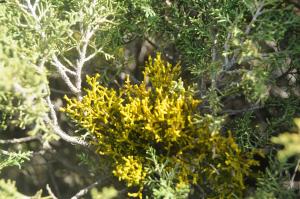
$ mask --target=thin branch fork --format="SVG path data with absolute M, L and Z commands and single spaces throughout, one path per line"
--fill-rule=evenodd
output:
M 99 52 L 103 52 L 102 49 L 104 48 L 100 47 L 99 49 L 95 50 L 95 52 L 90 55 L 87 57 L 86 57 L 84 61 L 86 62 L 90 60 L 96 56 Z
M 51 120 L 50 117 L 46 117 L 45 120 L 50 126 L 53 130 L 59 137 L 67 142 L 72 143 L 70 144 L 80 145 L 85 147 L 89 147 L 89 143 L 86 142 L 78 137 L 69 135 L 60 128 L 58 122 L 55 109 L 54 110 L 54 106 L 51 102 L 50 97 L 49 95 L 46 100 L 50 110 L 50 112 Z
M 77 48 L 77 50 L 79 54 L 79 58 L 76 63 L 77 63 L 76 68 L 76 80 L 75 84 L 78 91 L 79 91 L 77 94 L 78 98 L 81 99 L 81 92 L 80 94 L 81 89 L 82 79 L 81 75 L 82 73 L 82 69 L 86 60 L 86 56 L 87 50 L 90 40 L 94 34 L 95 32 L 95 28 L 93 28 L 90 26 L 88 26 L 87 29 L 84 34 L 82 41 L 82 47 L 80 47 L 81 45 L 79 44 Z M 95 53 L 94 57 L 96 55 Z M 91 59 L 93 57 L 92 55 Z
M 51 64 L 56 65 L 60 68 L 67 73 L 72 74 L 70 75 L 76 76 L 76 72 L 73 71 L 69 69 L 61 63 L 58 59 L 56 55 L 53 56 L 53 61 L 55 61 Z M 64 60 L 67 60 L 65 57 Z M 69 62 L 68 63 L 69 65 Z
M 56 55 L 53 55 L 52 58 L 53 61 L 51 62 L 56 68 L 60 74 L 62 78 L 65 82 L 69 88 L 73 93 L 78 93 L 81 91 L 76 87 L 75 87 L 73 83 L 71 81 L 68 75 L 67 75 L 65 70 L 63 69 L 66 68 L 58 59 Z
M 36 0 L 33 5 L 31 4 L 30 0 L 26 0 L 27 7 L 31 13 L 31 14 L 38 23 L 40 20 L 36 13 L 36 9 L 40 0 Z
M 57 135 L 58 135 L 64 140 L 69 143 L 76 145 L 80 145 L 86 147 L 90 146 L 89 145 L 88 143 L 77 137 L 73 136 L 71 136 L 66 133 L 58 126 L 53 124 L 51 120 L 48 119 L 47 121 L 48 123 Z
M 252 18 L 251 22 L 248 24 L 246 28 L 245 33 L 247 35 L 249 34 L 253 25 L 259 16 L 263 13 L 262 10 L 264 6 L 264 3 L 261 3 L 258 7 L 255 13 Z
M 53 199 L 58 199 L 52 191 L 48 183 L 46 186 L 46 188 L 49 194 L 52 198 Z
M 102 52 L 102 47 L 95 49 L 95 52 L 89 55 L 87 55 L 87 51 L 90 44 L 90 41 L 99 27 L 100 25 L 101 24 L 97 24 L 89 23 L 85 29 L 81 23 L 79 28 L 82 36 L 76 47 L 76 49 L 78 53 L 78 59 L 76 60 L 76 64 L 72 64 L 70 61 L 63 57 L 63 58 L 75 71 L 71 70 L 66 67 L 61 63 L 56 55 L 53 55 L 51 64 L 52 63 L 54 65 L 69 88 L 74 94 L 76 94 L 78 99 L 81 100 L 82 76 L 82 70 L 84 66 L 85 63 L 96 56 L 99 52 Z M 67 74 L 67 73 L 75 77 L 75 81 L 73 84 L 72 82 Z M 92 7 L 95 7 L 96 3 L 96 1 L 95 0 L 93 4 L 92 2 Z M 102 20 L 106 22 L 106 19 Z M 82 12 L 79 13 L 82 15 Z

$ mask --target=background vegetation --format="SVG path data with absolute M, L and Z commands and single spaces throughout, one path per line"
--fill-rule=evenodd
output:
M 292 0 L 132 0 L 11 0 L 0 2 L 0 188 L 0 198 L 124 198 L 128 197 L 161 198 L 298 198 L 300 186 L 299 176 L 300 152 L 299 118 L 300 86 L 299 82 L 300 50 L 300 3 Z

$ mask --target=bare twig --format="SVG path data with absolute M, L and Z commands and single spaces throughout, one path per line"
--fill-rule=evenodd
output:
M 78 98 L 81 99 L 81 92 L 82 76 L 81 78 L 82 73 L 82 69 L 84 65 L 87 60 L 86 56 L 87 50 L 90 40 L 94 34 L 97 27 L 92 28 L 91 25 L 87 27 L 87 30 L 82 32 L 83 33 L 83 37 L 81 41 L 76 48 L 79 54 L 79 58 L 76 62 L 76 80 L 75 84 L 78 91 L 79 91 L 77 94 Z M 88 57 L 88 60 L 94 57 L 97 54 L 95 54 L 91 56 L 93 57 Z
M 251 30 L 253 25 L 256 21 L 259 16 L 263 13 L 262 10 L 264 6 L 264 4 L 262 1 L 258 6 L 256 11 L 252 18 L 252 19 L 249 24 L 248 24 L 246 28 L 245 33 L 247 35 L 249 34 Z
M 63 60 L 71 67 L 74 69 L 75 69 L 74 64 L 68 59 L 64 56 L 62 56 Z
M 217 42 L 216 35 L 214 35 L 212 36 L 213 40 L 212 53 L 212 61 L 215 62 L 217 58 L 217 53 L 216 46 Z
M 55 133 L 61 138 L 67 142 L 72 143 L 70 144 L 80 145 L 86 147 L 90 146 L 89 145 L 88 143 L 78 137 L 74 136 L 71 136 L 69 135 L 61 129 L 58 125 L 54 125 L 52 121 L 48 118 L 46 118 L 46 122 L 48 122 L 48 123 Z
M 105 177 L 103 180 L 103 178 L 98 180 L 92 184 L 84 188 L 78 192 L 73 196 L 72 195 L 71 199 L 78 199 L 87 193 L 88 193 L 89 190 L 96 186 L 100 184 L 107 178 L 109 177 Z
M 99 25 L 97 25 L 93 28 L 92 25 L 89 25 L 86 29 L 86 30 L 81 29 L 82 38 L 80 42 L 77 45 L 76 49 L 78 53 L 79 57 L 76 61 L 76 66 L 71 66 L 73 65 L 70 61 L 65 58 L 63 58 L 67 63 L 68 64 L 77 71 L 73 71 L 69 69 L 61 63 L 56 55 L 52 55 L 52 65 L 54 65 L 69 88 L 74 94 L 76 94 L 79 99 L 81 99 L 81 94 L 82 74 L 82 70 L 85 63 L 96 56 L 97 54 L 98 53 L 102 51 L 102 48 L 100 48 L 93 53 L 91 55 L 87 56 L 87 51 L 89 44 L 90 40 L 94 34 Z M 73 76 L 75 76 L 75 84 L 72 83 L 70 78 L 67 74 L 67 73 Z
M 0 140 L 0 144 L 11 144 L 20 143 L 27 142 L 35 140 L 39 140 L 40 138 L 40 136 L 34 136 L 30 137 L 18 138 L 7 140 Z
M 46 186 L 46 188 L 49 194 L 52 198 L 53 199 L 57 199 L 57 198 L 53 192 L 52 191 L 48 183 Z
M 291 189 L 294 188 L 294 180 L 299 167 L 300 161 L 300 159 L 298 159 L 297 164 L 294 171 L 293 175 L 290 181 L 290 187 Z
M 99 52 L 103 52 L 102 49 L 102 47 L 97 50 L 95 50 L 95 52 L 90 55 L 89 56 L 85 58 L 85 62 L 89 61 L 90 60 L 96 56 Z
M 76 49 L 78 56 L 75 63 L 73 63 L 62 55 L 61 57 L 70 67 L 74 69 L 74 71 L 66 67 L 63 63 L 59 61 L 57 55 L 53 55 L 51 63 L 55 66 L 58 71 L 60 75 L 67 85 L 72 92 L 76 95 L 79 100 L 81 100 L 82 96 L 81 92 L 82 88 L 82 71 L 85 63 L 95 57 L 98 53 L 103 52 L 106 57 L 107 55 L 102 51 L 102 47 L 97 46 L 97 47 L 92 46 L 91 41 L 95 34 L 99 30 L 101 23 L 110 23 L 110 20 L 107 19 L 107 16 L 103 16 L 90 19 L 86 20 L 84 14 L 85 10 L 81 10 L 79 13 L 80 22 L 78 27 L 80 34 L 80 40 L 75 40 L 76 44 L 69 49 Z M 88 10 L 87 15 L 93 15 L 97 10 L 98 0 L 93 0 Z M 94 48 L 94 52 L 88 52 L 89 47 Z M 70 75 L 74 77 L 74 79 L 70 79 Z M 70 80 L 74 80 L 73 82 Z
M 58 123 L 56 113 L 54 107 L 54 106 L 51 101 L 50 96 L 49 94 L 46 99 L 48 105 L 50 110 L 50 114 L 54 125 L 58 125 Z
M 5 150 L 0 149 L 0 152 L 5 155 L 10 155 L 10 152 L 9 152 Z

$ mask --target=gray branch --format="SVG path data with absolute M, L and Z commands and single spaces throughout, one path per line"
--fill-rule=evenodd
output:
M 79 87 L 74 86 L 74 85 L 71 81 L 69 77 L 66 73 L 66 70 L 63 69 L 66 68 L 58 59 L 56 55 L 53 55 L 52 58 L 53 61 L 51 62 L 53 66 L 54 65 L 64 81 L 72 92 L 77 94 L 78 93 L 81 91 L 77 88 Z M 78 75 L 78 73 L 75 74 Z
M 0 140 L 0 144 L 11 144 L 20 143 L 27 142 L 35 140 L 39 140 L 40 138 L 40 136 L 34 136 L 30 137 L 18 138 L 6 140 Z

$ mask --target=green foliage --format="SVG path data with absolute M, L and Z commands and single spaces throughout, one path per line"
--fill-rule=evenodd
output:
M 237 142 L 242 149 L 248 151 L 248 150 L 252 150 L 256 148 L 261 148 L 265 147 L 268 143 L 269 142 L 268 137 L 262 133 L 260 128 L 252 121 L 255 120 L 255 115 L 254 117 L 253 112 L 249 112 L 244 114 L 239 118 L 233 121 L 232 128 L 230 128 L 234 131 L 236 139 Z
M 268 158 L 269 162 L 269 166 L 270 165 L 261 176 L 257 178 L 257 187 L 255 193 L 248 199 L 257 199 L 255 198 L 264 199 L 290 199 L 297 198 L 297 197 L 293 189 L 289 189 L 289 180 L 287 175 L 286 177 L 286 174 L 287 170 L 291 168 L 293 166 L 290 164 L 283 164 L 281 163 L 273 157 Z
M 30 54 L 30 49 L 27 49 L 24 43 L 22 43 L 22 39 L 18 40 L 15 35 L 9 34 L 14 28 L 3 24 L 7 16 L 2 16 L 0 11 L 0 27 L 1 31 L 0 36 L 0 71 L 1 75 L 0 80 L 0 130 L 4 130 L 9 126 L 17 126 L 24 128 L 30 125 L 34 126 L 33 130 L 37 131 L 38 130 L 45 127 L 42 119 L 47 111 L 47 108 L 43 99 L 45 97 L 44 86 L 47 83 L 45 71 L 39 69 L 32 63 L 36 61 L 35 54 Z M 5 10 L 5 13 L 10 14 L 9 9 L 4 9 L 2 5 L 0 5 L 0 9 Z
M 32 152 L 17 152 L 19 153 L 11 152 L 1 151 L 2 153 L 0 155 L 0 173 L 2 169 L 9 166 L 18 166 L 20 168 L 22 163 L 26 160 L 29 160 L 30 156 L 31 156 Z
M 180 60 L 194 76 L 196 81 L 202 78 L 201 87 L 205 87 L 208 82 L 212 82 L 212 90 L 217 85 L 220 92 L 225 94 L 228 89 L 232 89 L 233 86 L 238 88 L 233 94 L 239 94 L 243 93 L 250 102 L 265 102 L 269 95 L 270 85 L 274 79 L 271 74 L 280 69 L 288 57 L 294 60 L 293 68 L 299 66 L 299 35 L 300 19 L 295 12 L 293 6 L 278 0 L 257 0 L 253 1 L 243 0 L 214 0 L 208 2 L 204 0 L 176 0 L 174 1 L 125 1 L 126 8 L 128 8 L 126 16 L 128 20 L 134 22 L 129 24 L 125 22 L 123 23 L 125 35 L 138 35 L 159 38 L 158 50 L 163 51 L 168 43 L 174 43 L 181 59 Z M 140 5 L 141 2 L 152 13 L 151 17 L 143 17 L 143 12 Z M 223 80 L 224 74 L 231 78 L 228 80 Z M 238 78 L 233 78 L 235 73 L 241 73 Z M 209 94 L 207 89 L 202 92 Z
M 87 130 L 97 139 L 90 142 L 97 146 L 99 154 L 115 159 L 114 174 L 121 180 L 126 181 L 128 186 L 139 186 L 139 192 L 131 196 L 140 196 L 145 184 L 145 180 L 148 174 L 146 168 L 150 168 L 153 163 L 147 156 L 147 152 L 151 147 L 155 149 L 159 164 L 168 161 L 164 172 L 170 176 L 174 165 L 179 165 L 174 177 L 176 186 L 186 187 L 192 184 L 196 183 L 203 187 L 209 197 L 228 197 L 234 194 L 241 195 L 244 188 L 244 177 L 249 174 L 251 165 L 255 165 L 256 161 L 252 160 L 252 153 L 242 153 L 230 134 L 226 136 L 220 134 L 213 117 L 196 115 L 195 111 L 200 101 L 194 98 L 194 93 L 191 87 L 186 88 L 179 76 L 180 66 L 164 63 L 159 54 L 153 61 L 150 57 L 145 69 L 143 82 L 138 85 L 132 85 L 128 79 L 123 87 L 116 91 L 102 86 L 97 81 L 98 76 L 86 78 L 91 89 L 86 89 L 87 94 L 80 100 L 66 98 L 67 106 L 63 109 L 70 117 Z
M 174 168 L 165 169 L 168 164 L 168 159 L 163 163 L 161 163 L 156 155 L 156 151 L 152 148 L 150 148 L 147 152 L 147 153 L 149 157 L 148 158 L 152 163 L 149 168 L 146 168 L 148 176 L 145 180 L 145 184 L 146 184 L 148 189 L 152 192 L 151 195 L 155 198 L 160 198 L 169 199 L 176 198 L 180 199 L 187 198 L 190 191 L 190 186 L 186 184 L 182 184 L 176 183 L 176 174 L 178 169 L 176 164 Z
M 265 82 L 268 76 L 267 77 L 267 72 L 263 71 L 263 69 L 256 69 L 252 70 L 254 71 L 249 71 L 244 73 L 241 80 L 241 88 L 243 93 L 250 102 L 256 102 L 257 104 L 260 102 L 265 102 L 266 100 L 269 96 L 268 88 Z
M 293 120 L 299 111 L 300 111 L 299 106 L 299 98 L 294 96 L 292 96 L 287 99 L 272 98 L 268 100 L 267 105 L 270 115 L 271 113 L 271 117 L 267 118 L 268 126 L 268 131 L 270 131 L 274 136 L 274 132 L 279 133 L 293 127 Z
M 0 4 L 0 133 L 5 132 L 5 138 L 20 137 L 41 134 L 41 144 L 31 143 L 16 146 L 32 150 L 43 150 L 48 155 L 53 154 L 57 146 L 66 147 L 53 139 L 59 137 L 50 130 L 51 123 L 67 137 L 89 141 L 101 156 L 76 147 L 76 156 L 92 175 L 113 175 L 126 183 L 132 196 L 163 198 L 186 198 L 200 195 L 204 198 L 222 198 L 242 197 L 247 184 L 243 183 L 246 176 L 256 173 L 249 168 L 258 163 L 253 160 L 253 151 L 261 150 L 266 152 L 266 157 L 271 156 L 276 148 L 271 142 L 285 146 L 278 153 L 279 160 L 284 161 L 293 156 L 299 157 L 299 128 L 289 133 L 278 134 L 292 128 L 292 118 L 299 117 L 300 21 L 297 1 L 289 0 L 147 0 L 11 0 Z M 292 198 L 297 196 L 284 186 L 289 173 L 283 171 L 292 167 L 284 167 L 274 160 L 270 160 L 270 165 L 262 169 L 262 176 L 257 179 L 257 188 L 254 198 Z M 134 76 L 142 67 L 140 63 L 121 87 L 117 78 L 120 72 L 128 67 L 127 54 L 136 61 L 161 51 L 161 56 L 149 60 L 144 71 L 144 81 L 138 82 L 140 76 Z M 31 152 L 10 152 L 16 149 L 15 145 L 7 145 L 0 155 L 0 170 L 8 166 L 19 166 L 31 157 Z M 74 129 L 63 115 L 54 112 L 61 106 L 61 99 L 66 89 L 72 90 L 64 111 L 76 122 Z M 94 198 L 117 197 L 115 189 L 109 189 L 99 192 L 95 189 L 91 193 Z M 14 198 L 27 197 L 17 193 L 14 184 L 0 181 L 7 187 L 12 186 L 13 192 L 0 198 Z M 86 94 L 83 98 L 81 87 L 86 85 L 82 74 L 88 74 Z M 167 59 L 175 63 L 180 61 L 180 65 L 172 66 L 161 59 Z M 72 132 L 79 134 L 89 131 L 80 137 L 73 137 Z M 193 83 L 193 87 L 186 87 L 188 82 Z M 134 85 L 131 80 L 137 80 Z M 101 74 L 94 76 L 97 71 Z

